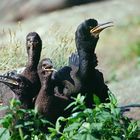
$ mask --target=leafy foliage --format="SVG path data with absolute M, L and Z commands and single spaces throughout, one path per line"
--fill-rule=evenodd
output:
M 29 138 L 35 140 L 68 140 L 134 140 L 138 139 L 138 135 L 140 134 L 139 122 L 135 121 L 123 116 L 122 115 L 120 108 L 117 107 L 117 101 L 113 94 L 109 93 L 110 103 L 100 103 L 100 102 L 97 96 L 94 96 L 93 99 L 96 105 L 93 105 L 93 108 L 86 108 L 84 101 L 85 97 L 79 94 L 74 100 L 66 109 L 73 107 L 73 110 L 71 116 L 67 118 L 59 117 L 55 125 L 55 126 L 37 114 L 37 110 L 25 110 L 20 108 L 20 102 L 15 100 L 11 102 L 11 104 L 8 108 L 8 112 L 6 116 L 1 120 L 1 124 L 3 127 L 3 131 L 1 131 L 0 139 L 1 138 L 8 133 L 8 129 L 11 134 L 9 137 L 10 140 L 23 140 Z M 47 126 L 47 133 L 40 129 L 44 127 Z M 63 127 L 64 124 L 64 129 Z
M 42 130 L 46 125 L 54 127 L 53 124 L 52 124 L 42 117 L 37 114 L 37 110 L 36 109 L 32 110 L 26 110 L 21 108 L 21 104 L 20 101 L 16 100 L 12 100 L 10 103 L 10 105 L 7 110 L 7 114 L 0 120 L 0 124 L 6 129 L 1 130 L 0 140 L 1 138 L 9 129 L 9 133 L 12 135 L 9 135 L 9 139 L 12 140 L 24 140 L 29 138 L 36 139 L 45 139 L 46 137 L 45 133 L 42 132 Z

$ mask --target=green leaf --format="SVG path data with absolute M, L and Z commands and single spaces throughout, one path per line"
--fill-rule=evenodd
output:
M 82 134 L 79 138 L 78 140 L 100 140 L 96 138 L 90 134 L 86 133 L 88 134 Z
M 32 125 L 35 123 L 31 121 L 26 121 L 24 124 L 25 126 Z
M 111 104 L 115 107 L 117 107 L 117 99 L 116 99 L 114 94 L 110 91 L 109 92 L 109 97 Z
M 48 130 L 52 133 L 56 132 L 56 129 L 51 127 L 48 127 Z
M 7 106 L 0 106 L 0 111 L 6 110 L 10 107 Z
M 21 128 L 19 126 L 19 130 L 18 128 L 21 140 L 24 140 L 23 132 Z
M 71 138 L 74 140 L 80 140 L 81 136 L 83 135 L 79 133 L 77 133 Z
M 10 135 L 8 130 L 4 128 L 0 128 L 0 140 L 6 140 L 10 138 Z
M 60 121 L 64 121 L 67 120 L 63 117 L 59 117 L 56 122 L 55 128 L 58 133 L 60 133 L 60 131 L 59 131 L 61 127 Z
M 101 103 L 99 97 L 95 95 L 93 95 L 93 100 L 96 105 L 99 105 Z
M 15 128 L 20 128 L 25 127 L 21 124 L 17 125 L 16 124 Z
M 101 123 L 92 123 L 91 125 L 91 129 L 94 130 L 94 129 L 100 131 L 102 130 L 103 125 L 102 121 Z
M 66 110 L 75 105 L 75 102 L 73 102 L 69 104 L 64 110 Z
M 81 124 L 79 123 L 72 123 L 72 124 L 65 128 L 64 131 L 65 132 L 71 131 L 75 130 L 79 128 Z
M 123 140 L 121 138 L 116 136 L 112 136 L 113 140 Z
M 87 134 L 87 136 L 86 140 L 100 140 L 96 138 L 90 134 Z
M 82 139 L 80 140 L 86 140 L 87 134 L 82 134 L 80 139 L 78 140 Z

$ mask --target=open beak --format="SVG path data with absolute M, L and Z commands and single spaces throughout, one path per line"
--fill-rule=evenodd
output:
M 15 85 L 13 86 L 18 86 L 19 84 L 15 78 L 8 76 L 6 76 L 0 75 L 0 82 L 1 82 L 9 86 L 11 85 L 11 86 Z
M 99 24 L 95 27 L 90 30 L 90 33 L 95 36 L 98 36 L 102 30 L 106 29 L 106 28 L 114 26 L 113 22 L 105 22 L 107 23 Z
M 56 73 L 57 70 L 53 68 L 43 68 L 44 70 L 48 72 L 52 72 L 55 71 Z

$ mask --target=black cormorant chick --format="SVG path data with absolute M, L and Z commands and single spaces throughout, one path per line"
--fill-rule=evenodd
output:
M 35 94 L 32 96 L 36 96 L 37 95 L 39 91 L 41 86 L 39 78 L 37 71 L 37 67 L 39 62 L 42 48 L 42 41 L 39 35 L 35 32 L 31 32 L 27 35 L 26 40 L 26 48 L 28 56 L 27 66 L 26 67 L 22 73 L 20 74 L 25 77 L 32 83 L 33 87 L 33 92 L 31 93 Z
M 86 96 L 86 103 L 87 107 L 92 107 L 93 103 L 93 94 L 95 94 L 100 98 L 101 102 L 107 102 L 106 100 L 108 97 L 108 87 L 105 85 L 104 80 L 102 73 L 98 71 L 98 70 L 94 68 L 97 66 L 97 58 L 95 52 L 96 45 L 98 41 L 99 37 L 99 33 L 104 29 L 108 27 L 112 26 L 112 22 L 110 22 L 102 24 L 98 24 L 98 22 L 94 19 L 88 19 L 79 25 L 76 31 L 75 36 L 76 47 L 77 49 L 78 55 L 74 54 L 73 55 L 74 59 L 70 59 L 74 61 L 74 66 L 76 63 L 76 72 L 72 65 L 64 67 L 57 72 L 56 71 L 55 77 L 56 81 L 58 80 L 62 85 L 63 86 L 59 86 L 59 92 L 65 94 L 66 96 L 77 95 L 77 93 L 81 93 Z
M 42 42 L 40 36 L 35 32 L 31 32 L 27 35 L 26 40 L 26 48 L 28 56 L 27 66 L 25 68 L 21 74 L 16 74 L 16 72 L 13 72 L 5 74 L 7 80 L 5 81 L 0 81 L 2 82 L 10 87 L 10 89 L 14 92 L 10 92 L 12 95 L 13 93 L 20 97 L 24 98 L 26 99 L 21 99 L 24 100 L 24 106 L 26 106 L 25 103 L 26 102 L 25 100 L 27 99 L 27 103 L 29 99 L 30 101 L 32 96 L 33 99 L 36 95 L 37 95 L 39 91 L 41 86 L 39 78 L 37 71 L 37 66 L 39 62 L 42 46 Z M 4 105 L 7 105 L 8 103 L 4 101 Z M 8 99 L 10 99 L 13 97 L 9 96 Z M 19 85 L 15 85 L 16 82 Z M 28 108 L 28 106 L 30 107 L 31 105 L 27 105 Z M 10 84 L 7 83 L 10 81 Z M 12 80 L 13 78 L 13 82 L 11 82 Z M 28 87 L 27 89 L 24 87 Z M 3 100 L 5 100 L 4 98 Z M 29 103 L 31 104 L 31 102 Z M 25 95 L 22 95 L 23 94 Z M 26 97 L 25 96 L 26 94 Z
M 33 92 L 32 94 L 33 90 L 32 89 L 34 88 L 32 84 L 28 79 L 23 76 L 19 75 L 7 76 L 0 75 L 0 82 L 4 83 L 6 85 L 13 91 L 15 96 L 14 98 L 20 100 L 21 102 L 22 108 L 26 109 L 31 108 L 33 108 L 34 107 L 32 102 L 33 96 L 32 98 Z
M 56 92 L 57 90 L 56 89 L 54 93 L 55 84 L 54 86 L 53 76 L 55 72 L 55 68 L 54 70 L 52 62 L 49 58 L 42 59 L 38 66 L 38 72 L 41 83 L 41 88 L 35 102 L 35 106 L 40 114 L 48 120 L 53 123 L 55 123 L 58 117 L 62 115 L 63 115 L 64 108 L 70 103 L 68 98 L 63 96 L 57 92 Z

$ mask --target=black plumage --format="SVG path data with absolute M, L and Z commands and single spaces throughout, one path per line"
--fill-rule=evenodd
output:
M 35 32 L 31 32 L 27 35 L 26 40 L 26 48 L 28 56 L 27 65 L 21 74 L 16 74 L 15 72 L 9 73 L 8 72 L 6 77 L 5 75 L 5 79 L 4 82 L 2 77 L 0 82 L 2 82 L 8 86 L 13 92 L 8 91 L 12 94 L 14 93 L 17 97 L 20 101 L 21 99 L 22 104 L 25 104 L 22 106 L 26 106 L 26 108 L 33 108 L 33 98 L 37 95 L 39 91 L 41 86 L 39 78 L 37 71 L 37 68 L 39 61 L 42 48 L 42 41 L 39 35 Z M 7 102 L 5 103 L 4 101 L 4 105 L 8 103 Z M 12 97 L 6 97 L 10 99 Z M 30 101 L 30 104 L 28 104 L 28 101 Z M 26 104 L 27 102 L 27 106 Z
M 29 88 L 32 87 L 32 91 L 26 91 L 26 95 L 33 98 L 37 95 L 35 106 L 37 106 L 41 113 L 46 112 L 43 114 L 53 114 L 53 110 L 61 109 L 58 113 L 63 114 L 63 112 L 65 105 L 72 101 L 70 96 L 77 96 L 78 93 L 81 93 L 86 96 L 86 103 L 87 107 L 92 107 L 93 101 L 93 94 L 96 94 L 100 98 L 101 102 L 105 102 L 108 97 L 108 87 L 105 85 L 102 73 L 98 71 L 95 67 L 97 66 L 97 58 L 95 52 L 96 45 L 98 41 L 99 37 L 99 33 L 104 29 L 111 26 L 109 23 L 99 25 L 95 19 L 89 19 L 80 24 L 77 29 L 75 35 L 75 39 L 77 51 L 78 55 L 73 53 L 69 59 L 69 66 L 66 66 L 56 72 L 52 72 L 53 65 L 50 59 L 43 59 L 40 63 L 38 67 L 38 74 L 37 71 L 37 67 L 40 57 L 42 46 L 42 42 L 38 34 L 34 32 L 29 33 L 26 38 L 26 47 L 28 56 L 28 60 L 27 65 L 25 69 L 21 74 L 17 75 L 17 77 L 23 79 L 24 86 L 29 85 Z M 22 94 L 24 95 L 22 90 L 18 87 L 18 92 L 14 89 L 15 94 Z M 48 117 L 51 121 L 55 121 L 57 117 Z M 42 94 L 47 97 L 43 99 Z M 59 104 L 62 107 L 58 107 Z M 54 116 L 60 116 L 55 114 Z M 51 113 L 46 110 L 48 109 Z M 51 118 L 56 118 L 53 120 Z M 27 83 L 30 82 L 30 84 Z
M 28 56 L 27 66 L 26 67 L 22 73 L 20 74 L 25 77 L 32 83 L 34 88 L 32 89 L 33 91 L 33 96 L 36 96 L 37 95 L 39 91 L 41 86 L 39 78 L 37 71 L 37 67 L 39 62 L 42 48 L 42 41 L 39 35 L 35 32 L 31 32 L 27 35 L 26 40 L 26 48 Z
M 53 123 L 55 123 L 58 117 L 62 115 L 65 107 L 69 104 L 69 99 L 63 96 L 57 92 L 54 92 L 55 84 L 54 86 L 53 75 L 55 71 L 53 68 L 53 66 L 52 62 L 49 58 L 45 58 L 39 63 L 38 68 L 38 72 L 41 83 L 41 88 L 35 102 L 35 106 L 37 109 L 39 114 L 40 114 L 48 120 Z
M 77 93 L 81 93 L 84 95 L 86 95 L 86 99 L 85 99 L 87 107 L 92 107 L 93 103 L 93 94 L 95 94 L 100 98 L 101 102 L 107 102 L 108 94 L 108 87 L 105 85 L 103 75 L 100 71 L 95 68 L 97 65 L 97 58 L 95 52 L 96 45 L 98 41 L 99 37 L 99 33 L 104 29 L 108 27 L 112 26 L 112 23 L 110 22 L 102 24 L 99 25 L 97 21 L 94 19 L 88 19 L 79 25 L 76 31 L 75 36 L 76 47 L 77 49 L 78 55 L 74 54 L 73 55 L 71 59 L 76 67 L 74 69 L 70 62 L 70 66 L 64 67 L 58 71 L 55 75 L 55 80 L 56 78 L 57 83 L 61 83 L 59 87 L 60 93 L 64 94 L 66 96 L 77 96 Z
M 33 97 L 32 95 L 34 94 L 32 93 L 33 91 L 32 89 L 34 88 L 31 82 L 26 78 L 21 75 L 17 75 L 7 76 L 0 75 L 0 82 L 4 83 L 6 85 L 13 91 L 15 96 L 13 97 L 16 99 L 20 100 L 21 102 L 21 107 L 25 109 L 33 108 L 34 106 L 32 101 Z
M 79 58 L 79 71 L 78 69 L 77 76 L 79 77 L 82 84 L 81 93 L 87 93 L 86 96 L 86 103 L 88 107 L 91 107 L 93 102 L 93 94 L 95 94 L 100 98 L 101 102 L 107 102 L 108 94 L 108 87 L 105 85 L 103 75 L 100 71 L 95 68 L 96 65 L 93 64 L 95 56 L 95 51 L 96 45 L 98 41 L 99 37 L 99 33 L 104 29 L 111 26 L 111 24 L 110 23 L 104 24 L 99 25 L 97 21 L 93 19 L 88 19 L 90 20 L 87 20 L 78 26 L 75 36 L 76 47 L 78 52 Z

